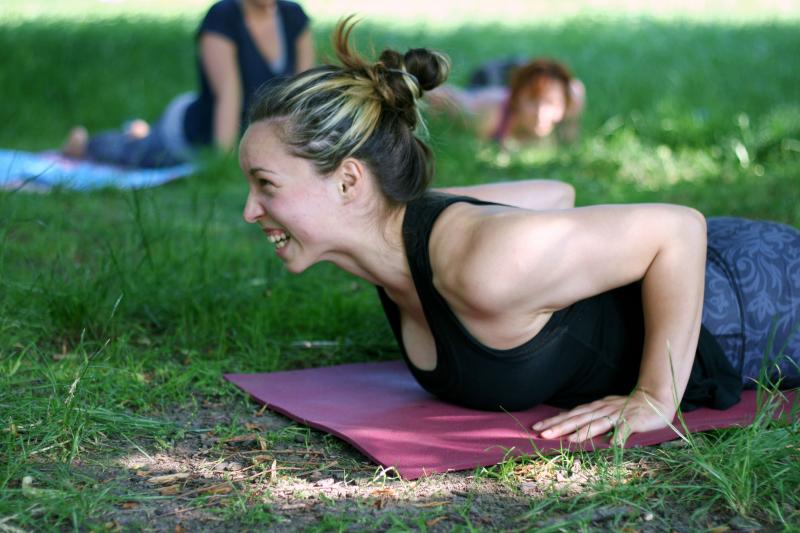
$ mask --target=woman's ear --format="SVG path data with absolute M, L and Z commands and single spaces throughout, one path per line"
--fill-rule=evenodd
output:
M 349 200 L 354 198 L 359 195 L 364 188 L 367 178 L 366 166 L 360 161 L 351 157 L 344 160 L 334 174 L 335 182 L 339 193 L 344 199 Z

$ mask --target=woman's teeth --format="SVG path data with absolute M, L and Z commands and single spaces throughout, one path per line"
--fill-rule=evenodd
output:
M 289 240 L 290 240 L 290 236 L 284 233 L 280 233 L 282 234 L 277 234 L 269 235 L 269 239 L 278 249 L 282 248 L 287 245 Z

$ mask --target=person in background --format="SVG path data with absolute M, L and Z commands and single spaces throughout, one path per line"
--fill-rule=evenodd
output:
M 572 75 L 567 67 L 553 59 L 537 59 L 526 63 L 514 61 L 496 61 L 488 63 L 472 74 L 469 88 L 463 89 L 450 85 L 438 88 L 428 95 L 427 99 L 435 110 L 442 109 L 457 114 L 463 114 L 479 136 L 506 146 L 539 143 L 543 141 L 572 142 L 578 138 L 580 125 L 580 118 L 585 106 L 586 93 L 584 84 Z
M 109 131 L 90 136 L 85 127 L 77 126 L 71 130 L 61 152 L 66 156 L 131 167 L 148 168 L 170 166 L 192 160 L 199 148 L 214 147 L 227 152 L 235 146 L 243 129 L 247 110 L 256 91 L 282 78 L 310 69 L 314 63 L 314 47 L 308 17 L 297 3 L 280 0 L 222 0 L 211 6 L 197 30 L 199 92 L 181 94 L 171 101 L 159 119 L 152 125 L 141 119 L 130 121 L 119 130 Z

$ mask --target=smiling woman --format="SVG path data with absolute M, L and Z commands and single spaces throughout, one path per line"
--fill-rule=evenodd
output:
M 495 141 L 502 145 L 507 143 L 526 144 L 549 140 L 568 142 L 576 140 L 579 132 L 579 121 L 584 109 L 586 97 L 584 84 L 572 75 L 566 66 L 552 59 L 540 58 L 529 62 L 521 63 L 513 60 L 489 62 L 475 73 L 468 89 L 462 89 L 452 86 L 442 87 L 428 96 L 428 100 L 435 108 L 464 114 L 479 136 Z
M 523 409 L 542 402 L 573 409 L 535 426 L 547 439 L 568 434 L 571 440 L 583 440 L 621 426 L 620 436 L 667 426 L 679 406 L 727 408 L 737 401 L 743 381 L 752 382 L 763 367 L 766 377 L 790 386 L 799 384 L 800 336 L 800 231 L 779 224 L 706 218 L 691 208 L 662 204 L 569 208 L 573 195 L 554 193 L 567 187 L 549 181 L 470 187 L 468 197 L 427 191 L 433 175 L 432 152 L 416 134 L 423 124 L 416 104 L 423 95 L 445 81 L 450 64 L 443 54 L 418 47 L 403 54 L 386 49 L 374 64 L 358 56 L 348 45 L 353 26 L 346 20 L 336 28 L 335 49 L 342 66 L 324 65 L 300 74 L 267 92 L 258 100 L 240 148 L 240 166 L 250 182 L 244 217 L 263 228 L 289 271 L 299 272 L 318 262 L 327 260 L 375 285 L 396 338 L 412 373 L 424 388 L 443 399 L 479 409 Z M 766 299 L 783 312 L 775 328 L 762 328 L 764 317 L 747 306 Z M 742 304 L 743 324 L 733 324 L 726 312 L 734 299 Z M 752 270 L 746 260 L 756 248 L 760 255 Z
M 325 258 L 324 243 L 337 237 L 332 232 L 340 228 L 332 227 L 328 222 L 332 214 L 330 207 L 337 194 L 334 180 L 321 180 L 311 161 L 291 155 L 279 138 L 275 127 L 265 122 L 256 122 L 248 129 L 241 145 L 240 159 L 250 178 L 251 192 L 243 215 L 248 222 L 258 223 L 271 242 L 275 244 L 276 252 L 290 271 L 299 272 L 316 262 Z

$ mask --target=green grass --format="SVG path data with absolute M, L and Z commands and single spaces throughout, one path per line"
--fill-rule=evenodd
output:
M 59 190 L 47 195 L 0 192 L 0 518 L 13 516 L 16 527 L 40 529 L 103 529 L 96 516 L 119 502 L 120 495 L 75 466 L 137 448 L 151 451 L 169 448 L 187 429 L 163 420 L 177 405 L 201 409 L 205 397 L 238 404 L 248 400 L 221 380 L 220 373 L 276 370 L 397 357 L 397 352 L 372 288 L 322 264 L 297 277 L 286 273 L 259 232 L 240 220 L 246 188 L 233 159 L 218 157 L 194 178 L 144 192 L 100 191 L 88 194 Z M 491 57 L 529 53 L 555 55 L 567 61 L 588 86 L 588 105 L 581 142 L 571 148 L 505 154 L 477 143 L 459 124 L 433 119 L 430 141 L 437 154 L 437 185 L 450 185 L 532 177 L 560 178 L 576 185 L 579 203 L 666 201 L 691 205 L 710 215 L 728 214 L 772 219 L 800 226 L 800 55 L 800 34 L 795 17 L 719 22 L 720 10 L 698 19 L 561 16 L 542 24 L 397 27 L 366 21 L 360 30 L 363 43 L 401 48 L 423 45 L 444 49 L 454 60 L 453 82 L 462 83 L 472 67 Z M 192 33 L 200 8 L 185 16 L 99 17 L 90 23 L 79 20 L 68 14 L 50 18 L 0 16 L 0 47 L 5 52 L 0 74 L 0 146 L 35 150 L 58 146 L 69 126 L 81 122 L 95 132 L 136 116 L 154 119 L 171 96 L 194 85 Z M 753 517 L 777 529 L 797 527 L 800 486 L 798 425 L 775 424 L 764 419 L 751 429 L 722 432 L 697 439 L 687 447 L 584 456 L 581 461 L 599 473 L 589 491 L 565 499 L 556 493 L 533 501 L 520 526 L 576 529 L 593 527 L 582 511 L 625 504 L 639 510 L 662 511 L 658 531 L 670 527 L 669 516 L 694 530 L 707 527 L 702 513 Z M 476 475 L 514 484 L 545 459 L 512 460 Z M 228 512 L 247 523 L 263 525 L 271 510 L 242 496 Z M 301 340 L 334 340 L 338 347 L 322 352 L 304 351 L 293 344 Z M 363 522 L 331 512 L 319 526 L 323 531 Z M 315 30 L 319 49 L 326 54 L 332 21 L 324 17 Z M 421 525 L 390 514 L 376 527 L 404 529 Z M 655 477 L 625 475 L 637 460 L 655 465 Z M 463 529 L 480 528 L 467 506 L 461 512 Z M 687 502 L 696 514 L 677 517 L 666 511 Z M 575 454 L 554 458 L 560 471 L 569 472 Z M 22 488 L 24 476 L 31 476 L 40 493 Z M 621 528 L 625 516 L 609 519 Z M 242 427 L 232 420 L 232 435 Z

